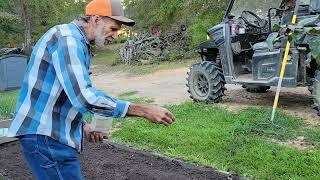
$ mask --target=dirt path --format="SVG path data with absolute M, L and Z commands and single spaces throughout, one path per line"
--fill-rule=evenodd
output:
M 142 97 L 147 97 L 155 99 L 155 103 L 163 105 L 166 104 L 173 104 L 182 102 L 188 99 L 187 89 L 185 85 L 186 81 L 186 68 L 167 71 L 159 71 L 154 73 L 141 76 L 131 76 L 127 74 L 121 73 L 103 74 L 92 78 L 94 85 L 99 88 L 107 92 L 112 95 L 117 96 L 126 92 L 137 91 L 137 96 Z
M 182 68 L 180 69 L 159 71 L 154 73 L 141 76 L 131 76 L 127 74 L 121 73 L 104 74 L 93 77 L 93 81 L 96 86 L 112 95 L 116 96 L 129 91 L 136 91 L 138 92 L 137 96 L 153 98 L 157 104 L 178 104 L 187 100 L 189 100 L 189 94 L 187 93 L 187 89 L 185 85 L 187 68 Z M 315 111 L 310 108 L 310 94 L 306 88 L 283 88 L 280 101 L 280 108 L 288 112 L 288 113 L 296 115 L 304 119 L 312 125 L 319 125 L 319 118 L 316 114 Z M 220 104 L 233 112 L 249 106 L 267 106 L 272 107 L 275 90 L 273 87 L 269 92 L 262 94 L 247 93 L 241 86 L 235 85 L 227 85 L 226 95 L 224 98 L 224 102 Z

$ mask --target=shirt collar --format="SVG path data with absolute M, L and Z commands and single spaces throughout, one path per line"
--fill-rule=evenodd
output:
M 75 20 L 71 23 L 73 24 L 77 27 L 83 37 L 88 45 L 90 45 L 89 41 L 86 34 L 84 29 L 80 22 L 81 21 Z

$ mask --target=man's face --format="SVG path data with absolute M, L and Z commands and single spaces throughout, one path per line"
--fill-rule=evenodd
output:
M 97 27 L 95 33 L 95 45 L 99 48 L 103 49 L 107 47 L 107 45 L 118 37 L 118 32 L 121 28 L 121 23 L 115 20 L 108 18 L 104 19 L 100 19 L 97 24 Z

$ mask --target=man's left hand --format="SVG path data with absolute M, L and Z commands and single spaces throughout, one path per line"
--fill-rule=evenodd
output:
M 103 137 L 103 133 L 99 132 L 91 131 L 91 127 L 90 124 L 86 123 L 83 127 L 85 138 L 88 142 L 97 143 L 102 143 L 104 138 Z

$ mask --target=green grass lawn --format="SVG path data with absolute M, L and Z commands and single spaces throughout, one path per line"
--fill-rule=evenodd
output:
M 19 91 L 17 90 L 13 91 L 7 92 L 0 92 L 0 119 L 12 118 L 15 108 L 16 102 L 18 95 Z
M 120 61 L 119 50 L 121 46 L 121 44 L 111 44 L 107 49 L 101 50 L 95 50 L 93 54 L 94 54 L 94 56 L 92 60 L 92 64 L 95 65 L 100 65 L 115 66 L 113 65 L 119 64 Z
M 300 119 L 279 113 L 276 120 L 285 128 L 285 131 L 279 130 L 272 131 L 277 134 L 266 133 L 262 131 L 260 124 L 268 120 L 271 110 L 264 110 L 264 108 L 244 110 L 238 113 L 233 113 L 212 105 L 185 103 L 186 104 L 175 106 L 170 106 L 170 110 L 176 115 L 177 121 L 170 127 L 159 126 L 140 119 L 117 120 L 124 123 L 120 129 L 113 134 L 113 140 L 120 143 L 123 143 L 174 158 L 191 161 L 200 165 L 208 165 L 218 169 L 235 173 L 240 175 L 257 179 L 320 179 L 320 149 L 319 151 L 320 130 L 316 128 L 307 127 Z M 305 149 L 292 147 L 284 144 L 302 136 L 304 137 L 305 145 Z
M 195 63 L 195 59 L 188 59 L 188 60 L 172 62 L 165 62 L 157 64 L 143 65 L 144 66 L 138 65 L 134 65 L 130 66 L 121 64 L 113 67 L 113 71 L 120 71 L 135 75 L 142 75 L 152 73 L 161 70 L 167 70 L 180 68 L 189 67 L 194 61 Z

